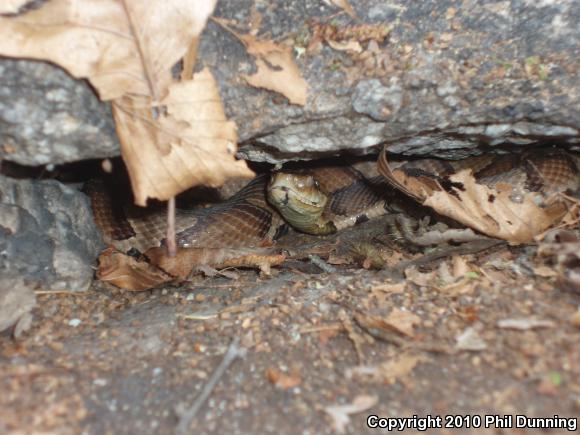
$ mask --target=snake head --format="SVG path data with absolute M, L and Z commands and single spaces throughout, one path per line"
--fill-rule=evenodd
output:
M 303 173 L 278 172 L 272 174 L 267 191 L 269 201 L 280 213 L 290 225 L 301 231 L 312 234 L 328 234 L 336 230 L 333 224 L 322 217 L 328 202 L 328 195 L 320 189 L 318 182 L 312 175 Z

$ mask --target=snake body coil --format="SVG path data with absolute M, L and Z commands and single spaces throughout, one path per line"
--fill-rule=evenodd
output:
M 270 245 L 287 223 L 299 231 L 320 235 L 329 234 L 388 212 L 392 193 L 387 179 L 374 177 L 367 178 L 351 166 L 330 166 L 294 171 L 280 171 L 268 176 L 260 175 L 227 201 L 208 208 L 189 211 L 179 210 L 176 215 L 176 237 L 178 246 L 186 248 L 257 247 Z M 425 159 L 402 166 L 408 173 L 441 184 L 448 182 L 446 177 L 464 167 L 471 168 L 477 181 L 492 186 L 511 184 L 516 198 L 518 192 L 533 191 L 547 194 L 566 191 L 578 191 L 580 182 L 578 174 L 578 157 L 567 152 L 550 150 L 546 152 L 531 152 L 507 156 L 487 155 L 455 162 L 433 159 Z M 87 189 L 91 197 L 97 225 L 102 229 L 107 241 L 124 252 L 133 247 L 144 253 L 148 248 L 162 245 L 166 229 L 166 217 L 164 211 L 147 213 L 134 207 L 125 207 L 121 212 L 97 184 Z M 379 173 L 386 174 L 386 155 L 383 151 L 378 162 Z M 405 193 L 404 188 L 396 187 Z

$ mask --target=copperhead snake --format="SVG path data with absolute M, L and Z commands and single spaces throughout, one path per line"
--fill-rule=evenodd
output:
M 389 177 L 393 172 L 387 160 L 388 153 L 383 151 L 378 160 L 378 175 L 366 176 L 352 166 L 324 166 L 290 171 L 282 170 L 269 175 L 259 175 L 228 200 L 208 208 L 178 211 L 176 215 L 176 238 L 179 248 L 221 249 L 226 248 L 257 248 L 271 246 L 287 225 L 301 232 L 322 235 L 331 233 L 392 211 L 393 186 L 418 201 L 423 200 Z M 517 203 L 518 196 L 528 192 L 540 192 L 545 196 L 560 192 L 577 192 L 580 187 L 577 155 L 557 148 L 509 155 L 489 154 L 457 161 L 422 159 L 401 166 L 404 173 L 427 184 L 432 183 L 444 189 L 449 188 L 462 189 L 448 177 L 463 168 L 470 168 L 477 182 L 492 187 L 502 184 L 510 184 L 513 188 L 511 199 Z M 133 248 L 143 253 L 162 246 L 166 231 L 166 217 L 164 212 L 148 213 L 129 207 L 121 213 L 115 212 L 110 198 L 97 186 L 88 189 L 90 195 L 97 225 L 102 231 L 107 242 L 123 252 Z

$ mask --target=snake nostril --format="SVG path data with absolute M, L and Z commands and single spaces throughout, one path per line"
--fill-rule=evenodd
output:
M 289 201 L 288 189 L 286 189 L 285 192 L 285 194 L 281 201 L 284 206 L 288 205 Z

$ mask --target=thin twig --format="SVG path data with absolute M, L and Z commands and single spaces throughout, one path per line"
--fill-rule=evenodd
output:
M 76 295 L 85 296 L 89 294 L 89 292 L 76 291 L 66 290 L 35 290 L 34 293 L 36 295 L 62 295 L 60 294 L 67 295 Z
M 175 207 L 176 209 L 175 201 L 175 197 L 171 197 L 168 201 L 167 208 L 167 227 L 166 242 L 167 250 L 169 257 L 175 257 L 177 248 L 176 246 L 175 231 Z
M 327 273 L 334 273 L 336 272 L 336 268 L 330 265 L 326 262 L 319 256 L 317 255 L 309 255 L 308 257 L 311 263 L 315 265 L 323 271 Z
M 465 243 L 459 246 L 441 248 L 417 258 L 417 259 L 400 262 L 393 270 L 395 271 L 402 272 L 408 267 L 414 266 L 417 267 L 425 265 L 443 258 L 451 257 L 454 255 L 464 255 L 473 254 L 493 248 L 497 248 L 508 244 L 504 240 L 488 238 Z
M 190 427 L 198 412 L 209 397 L 222 376 L 231 364 L 238 358 L 244 358 L 247 351 L 244 347 L 239 347 L 239 337 L 236 337 L 231 343 L 219 366 L 214 372 L 191 407 L 183 414 L 174 432 L 175 435 L 183 435 L 188 433 Z

